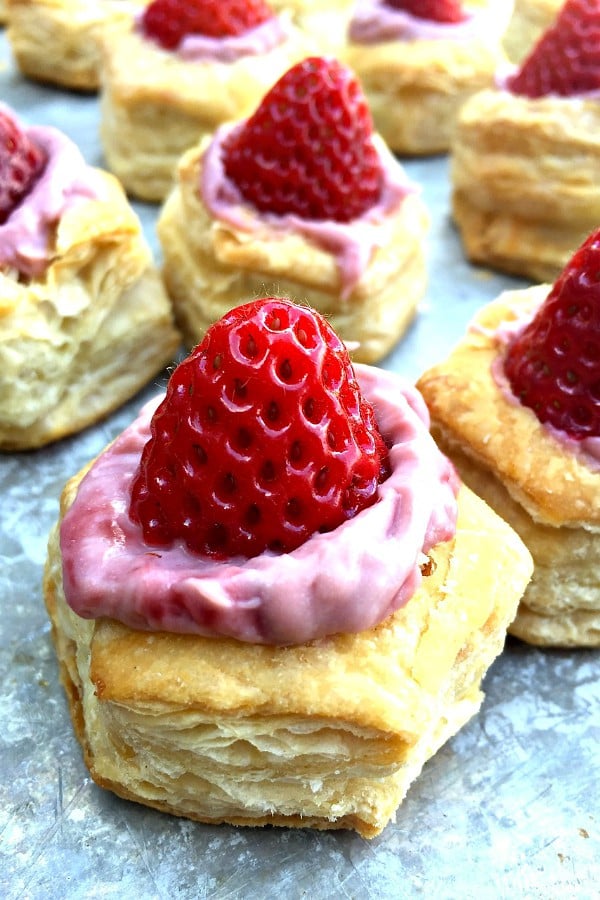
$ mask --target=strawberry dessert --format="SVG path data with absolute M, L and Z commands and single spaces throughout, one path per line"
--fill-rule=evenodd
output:
M 134 394 L 172 358 L 180 339 L 173 325 L 170 305 L 137 218 L 115 178 L 102 170 L 88 166 L 76 145 L 56 128 L 23 125 L 7 106 L 0 104 L 0 295 L 3 299 L 0 320 L 0 449 L 26 449 L 40 446 L 77 431 L 97 420 Z
M 461 233 L 467 256 L 473 261 L 537 281 L 554 281 L 576 248 L 600 220 L 600 154 L 595 136 L 600 125 L 600 62 L 596 49 L 600 32 L 600 2 L 596 0 L 567 0 L 550 26 L 542 34 L 520 66 L 505 66 L 498 70 L 495 89 L 479 92 L 462 108 L 453 143 L 451 172 L 453 215 Z
M 192 346 L 217 317 L 246 297 L 266 288 L 284 290 L 291 298 L 308 302 L 330 317 L 341 338 L 353 344 L 358 361 L 372 362 L 382 357 L 402 335 L 413 316 L 425 285 L 423 240 L 429 220 L 417 190 L 373 128 L 368 106 L 353 72 L 331 57 L 310 57 L 291 67 L 265 96 L 251 117 L 222 126 L 215 135 L 185 153 L 178 168 L 178 180 L 161 213 L 157 227 L 163 250 L 165 280 L 188 345 Z
M 560 10 L 555 20 L 545 31 L 516 71 L 506 79 L 505 87 L 515 94 L 531 98 L 538 98 L 551 95 L 569 96 L 600 92 L 600 60 L 597 52 L 600 41 L 600 4 L 595 0 L 568 0 Z
M 504 294 L 477 315 L 473 326 L 448 360 L 424 374 L 418 383 L 431 411 L 435 436 L 456 463 L 465 481 L 519 532 L 534 557 L 535 572 L 510 631 L 530 643 L 560 646 L 600 646 L 600 555 L 597 538 L 600 525 L 600 232 L 596 229 L 575 252 L 553 285 L 544 284 Z
M 42 172 L 47 160 L 46 152 L 28 136 L 26 132 L 20 129 L 16 121 L 4 110 L 0 109 L 0 225 L 5 223 L 9 216 L 29 192 Z
M 211 133 L 222 123 L 247 114 L 265 92 L 290 65 L 307 54 L 309 47 L 307 40 L 285 14 L 276 15 L 265 0 L 210 0 L 153 0 L 141 12 L 106 35 L 103 48 L 103 81 L 101 99 L 101 136 L 109 165 L 130 193 L 146 200 L 161 201 L 171 186 L 175 165 L 181 153 L 203 136 Z
M 424 155 L 448 151 L 455 116 L 462 103 L 475 92 L 491 85 L 498 66 L 506 62 L 500 40 L 509 15 L 505 4 L 474 5 L 456 0 L 359 0 L 347 28 L 347 44 L 341 54 L 358 76 L 365 91 L 377 128 L 393 151 L 409 155 Z
M 426 760 L 479 709 L 482 676 L 503 645 L 506 630 L 531 571 L 531 558 L 512 530 L 465 487 L 429 435 L 427 412 L 419 393 L 396 375 L 368 366 L 353 367 L 341 341 L 320 313 L 284 298 L 267 297 L 230 310 L 173 373 L 166 391 L 88 467 L 65 486 L 60 522 L 51 535 L 43 589 L 75 727 L 94 780 L 122 796 L 204 822 L 351 829 L 371 838 L 385 827 Z

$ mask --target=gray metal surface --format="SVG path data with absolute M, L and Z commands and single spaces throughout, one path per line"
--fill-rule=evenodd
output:
M 47 534 L 57 515 L 62 484 L 129 422 L 144 398 L 157 390 L 155 384 L 102 424 L 40 452 L 0 455 L 0 896 L 4 898 L 266 898 L 440 898 L 597 898 L 600 878 L 600 653 L 544 651 L 511 640 L 485 679 L 486 700 L 480 714 L 430 761 L 398 812 L 397 822 L 371 843 L 353 834 L 200 826 L 120 800 L 91 783 L 70 725 L 59 680 L 40 588 Z M 409 174 L 421 183 L 434 220 L 429 244 L 431 287 L 416 323 L 384 365 L 413 378 L 450 348 L 478 306 L 492 298 L 510 281 L 466 265 L 448 218 L 447 162 L 444 158 L 408 163 Z M 4 37 L 0 34 L 0 99 L 12 104 L 27 121 L 57 125 L 74 138 L 90 163 L 102 164 L 97 135 L 98 100 L 28 83 L 15 72 Z M 137 206 L 154 248 L 154 208 Z

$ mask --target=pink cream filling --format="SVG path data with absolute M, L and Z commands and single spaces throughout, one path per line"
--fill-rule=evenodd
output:
M 359 218 L 347 223 L 319 220 L 311 221 L 292 214 L 283 215 L 260 213 L 244 200 L 236 185 L 225 174 L 222 156 L 222 144 L 234 130 L 243 127 L 243 123 L 226 124 L 218 128 L 204 154 L 200 190 L 204 204 L 213 216 L 239 230 L 249 232 L 268 232 L 270 236 L 297 233 L 335 256 L 341 283 L 340 299 L 347 299 L 365 271 L 376 247 L 381 246 L 387 238 L 386 222 L 397 210 L 406 196 L 419 190 L 408 179 L 403 169 L 382 143 L 378 148 L 383 170 L 383 185 L 380 200 Z
M 67 210 L 81 200 L 97 199 L 102 196 L 103 188 L 94 170 L 87 165 L 76 145 L 63 133 L 51 127 L 35 126 L 24 129 L 29 138 L 46 152 L 47 160 L 44 170 L 29 192 L 0 227 L 0 266 L 17 269 L 23 275 L 34 278 L 42 275 L 51 261 L 50 240 L 53 229 Z M 13 118 L 9 108 L 0 104 L 2 111 Z
M 218 38 L 197 34 L 186 35 L 173 52 L 187 62 L 212 62 L 233 63 L 246 56 L 266 54 L 286 41 L 291 33 L 289 23 L 282 16 L 274 16 L 256 27 L 248 30 L 240 35 Z M 141 36 L 145 38 L 142 25 L 143 11 L 136 16 L 136 29 Z
M 348 28 L 348 36 L 351 41 L 358 44 L 370 44 L 397 41 L 467 40 L 476 36 L 481 30 L 480 17 L 475 14 L 468 15 L 463 21 L 456 23 L 445 23 L 429 20 L 415 16 L 408 12 L 392 8 L 383 0 L 359 0 Z
M 493 360 L 491 370 L 495 383 L 506 401 L 514 405 L 521 405 L 519 400 L 513 392 L 509 381 L 504 370 L 504 360 L 508 347 L 521 333 L 536 315 L 537 307 L 525 313 L 515 311 L 516 316 L 514 320 L 504 322 L 496 329 L 489 333 L 497 342 L 500 352 Z M 591 469 L 600 471 L 600 437 L 590 437 L 579 440 L 575 440 L 560 430 L 547 423 L 540 423 L 545 430 L 558 442 L 565 451 L 573 454 Z M 472 328 L 481 330 L 479 325 Z
M 219 563 L 191 554 L 182 542 L 165 549 L 145 545 L 140 528 L 128 518 L 129 492 L 149 430 L 150 419 L 161 398 L 147 404 L 136 421 L 99 458 L 81 482 L 75 501 L 63 519 L 61 533 L 65 596 L 73 611 L 84 618 L 110 617 L 135 629 L 231 637 L 242 641 L 275 645 L 298 644 L 339 632 L 353 633 L 373 627 L 408 602 L 421 582 L 420 564 L 431 547 L 455 535 L 458 479 L 450 462 L 439 452 L 428 431 L 429 417 L 422 396 L 397 375 L 359 364 L 355 369 L 363 392 L 374 407 L 380 429 L 390 443 L 391 476 L 381 485 L 376 503 L 330 533 L 316 534 L 294 552 L 278 555 L 266 552 L 252 559 L 236 558 Z

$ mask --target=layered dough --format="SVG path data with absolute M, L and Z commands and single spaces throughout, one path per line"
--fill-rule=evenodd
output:
M 283 233 L 272 228 L 266 223 L 255 229 L 243 230 L 224 220 L 214 218 L 203 201 L 200 190 L 204 151 L 208 145 L 206 141 L 184 154 L 178 166 L 177 183 L 162 209 L 157 226 L 164 257 L 163 275 L 187 346 L 194 346 L 202 337 L 207 327 L 235 305 L 257 296 L 284 296 L 313 307 L 327 317 L 340 337 L 349 344 L 355 361 L 370 363 L 382 358 L 397 342 L 413 319 L 427 283 L 424 241 L 429 225 L 428 214 L 419 193 L 409 193 L 394 214 L 388 216 L 380 229 L 380 239 L 364 272 L 348 296 L 343 298 L 342 278 L 336 255 L 295 231 Z
M 528 54 L 544 31 L 553 23 L 564 4 L 564 0 L 515 0 L 513 13 L 503 40 L 503 45 L 510 60 L 515 63 L 520 63 Z
M 162 201 L 172 186 L 176 164 L 181 154 L 205 135 L 210 134 L 222 123 L 251 113 L 271 86 L 295 63 L 309 54 L 310 45 L 300 32 L 290 27 L 288 37 L 268 52 L 244 55 L 232 62 L 204 61 L 189 61 L 145 38 L 130 25 L 123 27 L 115 27 L 104 40 L 100 116 L 100 133 L 108 166 L 119 178 L 129 194 L 150 202 Z
M 382 831 L 427 759 L 477 711 L 482 700 L 481 679 L 504 644 L 506 630 L 531 572 L 531 558 L 514 532 L 466 487 L 459 494 L 459 515 L 456 539 L 433 548 L 422 585 L 406 606 L 373 630 L 352 635 L 339 635 L 298 646 L 272 647 L 225 639 L 133 631 L 111 620 L 83 620 L 72 612 L 64 599 L 58 526 L 51 535 L 43 588 L 75 730 L 94 781 L 121 796 L 178 815 L 208 823 L 354 829 L 368 839 Z M 68 483 L 62 497 L 61 516 L 73 501 L 82 473 Z
M 17 64 L 21 72 L 32 79 L 77 90 L 94 91 L 98 89 L 101 58 L 101 39 L 105 28 L 119 22 L 129 22 L 134 12 L 145 6 L 149 0 L 94 0 L 87 2 L 80 0 L 6 0 L 9 25 L 7 35 Z
M 453 217 L 459 229 L 466 253 L 471 261 L 538 281 L 554 281 L 574 251 L 600 222 L 600 106 L 596 99 L 550 97 L 530 99 L 499 90 L 486 90 L 472 97 L 461 110 L 452 147 L 451 170 Z
M 550 285 L 540 285 L 520 291 L 507 292 L 481 311 L 468 333 L 445 361 L 427 371 L 417 383 L 432 414 L 432 432 L 443 451 L 451 457 L 465 482 L 495 509 L 517 531 L 531 552 L 536 569 L 509 632 L 530 643 L 551 646 L 600 647 L 600 469 L 588 463 L 570 442 L 562 442 L 540 423 L 535 414 L 502 390 L 492 373 L 492 364 L 500 359 L 501 351 L 495 330 L 535 309 L 546 298 Z
M 482 24 L 481 33 L 459 39 L 449 38 L 406 40 L 391 40 L 375 43 L 358 43 L 349 39 L 342 52 L 343 58 L 356 73 L 369 103 L 376 129 L 394 152 L 407 155 L 429 155 L 448 151 L 457 114 L 463 104 L 472 94 L 493 85 L 495 72 L 507 60 L 501 45 L 503 23 L 492 20 Z M 482 3 L 472 3 L 470 11 L 481 13 Z
M 114 176 L 97 169 L 96 175 L 103 187 L 102 199 L 81 200 L 67 209 L 56 226 L 49 264 L 42 276 L 27 278 L 14 269 L 0 269 L 0 449 L 14 450 L 41 446 L 90 425 L 128 400 L 173 358 L 181 340 L 174 326 L 170 304 L 138 220 Z

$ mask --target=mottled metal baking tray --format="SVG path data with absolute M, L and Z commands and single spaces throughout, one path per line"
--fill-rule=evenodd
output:
M 121 800 L 91 783 L 73 735 L 57 673 L 40 587 L 47 535 L 57 515 L 59 494 L 64 483 L 130 421 L 143 400 L 164 383 L 166 375 L 102 424 L 42 451 L 0 456 L 0 897 L 5 898 L 266 898 L 435 898 L 598 897 L 600 878 L 600 653 L 596 651 L 544 651 L 511 640 L 485 679 L 486 699 L 480 714 L 430 761 L 398 812 L 397 822 L 371 843 L 351 833 L 316 833 L 275 829 L 251 830 L 196 825 Z M 431 282 L 428 296 L 410 333 L 383 364 L 412 378 L 443 355 L 463 331 L 474 310 L 513 282 L 465 263 L 448 215 L 447 159 L 408 162 L 409 174 L 422 185 L 433 219 L 429 249 Z M 101 164 L 97 99 L 28 83 L 15 71 L 5 38 L 0 33 L 0 98 L 14 106 L 26 121 L 57 125 L 75 139 L 90 163 Z M 155 207 L 137 207 L 154 249 Z

